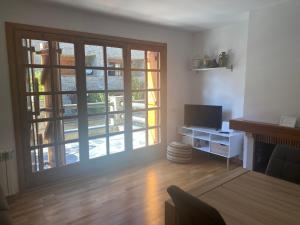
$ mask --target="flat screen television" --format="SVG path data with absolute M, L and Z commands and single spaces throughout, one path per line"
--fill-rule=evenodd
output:
M 185 126 L 205 127 L 208 128 L 221 129 L 222 125 L 222 106 L 206 105 L 194 105 L 186 104 L 184 110 L 184 122 Z

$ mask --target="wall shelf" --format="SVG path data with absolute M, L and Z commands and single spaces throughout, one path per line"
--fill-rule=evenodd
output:
M 191 70 L 196 71 L 209 71 L 224 70 L 229 70 L 233 71 L 233 67 L 232 65 L 229 67 L 217 67 L 203 68 L 194 68 Z

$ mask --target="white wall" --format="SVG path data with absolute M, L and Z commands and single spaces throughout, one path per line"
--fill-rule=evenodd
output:
M 145 40 L 161 42 L 167 43 L 168 47 L 168 75 L 168 94 L 167 98 L 168 104 L 168 119 L 167 123 L 168 133 L 168 140 L 175 139 L 177 126 L 183 122 L 183 103 L 190 99 L 190 92 L 188 92 L 190 84 L 190 80 L 185 77 L 189 77 L 188 62 L 190 55 L 190 45 L 192 37 L 190 33 L 164 27 L 135 22 L 127 20 L 103 16 L 79 10 L 55 7 L 28 1 L 18 1 L 14 0 L 6 1 L 0 0 L 0 58 L 0 103 L 1 107 L 0 126 L 0 148 L 14 148 L 13 125 L 9 83 L 9 77 L 6 48 L 4 24 L 5 21 L 67 29 L 72 30 L 124 37 Z M 182 91 L 178 95 L 178 89 Z
M 244 21 L 232 25 L 202 32 L 195 34 L 193 40 L 193 55 L 202 57 L 206 55 L 210 57 L 217 58 L 220 52 L 225 51 L 230 53 L 231 62 L 234 68 L 232 73 L 230 70 L 226 71 L 218 71 L 195 72 L 193 76 L 192 102 L 196 104 L 223 105 L 223 120 L 228 120 L 232 118 L 243 117 L 244 91 L 246 64 L 247 47 L 248 27 L 248 21 Z
M 278 122 L 281 114 L 292 115 L 300 116 L 300 19 L 300 2 L 294 1 L 251 13 L 249 24 L 248 59 L 246 76 L 245 99 L 245 104 L 244 109 L 246 118 L 269 122 Z

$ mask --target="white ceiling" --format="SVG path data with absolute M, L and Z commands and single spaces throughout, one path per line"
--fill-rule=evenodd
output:
M 156 24 L 171 26 L 193 31 L 211 28 L 230 23 L 246 18 L 249 11 L 271 6 L 272 5 L 287 1 L 288 0 L 44 0 L 42 1 L 57 4 L 61 4 L 81 9 L 90 10 L 96 12 L 108 14 Z

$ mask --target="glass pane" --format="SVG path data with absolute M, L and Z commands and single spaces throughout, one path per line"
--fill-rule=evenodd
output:
M 148 89 L 158 89 L 160 88 L 159 79 L 159 74 L 160 73 L 156 72 L 149 71 L 147 74 L 147 79 L 148 79 L 147 81 Z
M 39 157 L 39 153 L 38 149 L 33 149 L 35 150 L 31 150 L 31 160 L 32 172 L 38 172 L 40 169 Z
M 28 119 L 34 119 L 49 118 L 53 116 L 52 101 L 52 96 L 50 95 L 37 95 L 33 96 L 27 96 L 27 109 L 28 115 L 30 118 Z
M 160 125 L 159 110 L 149 110 L 148 113 L 148 127 L 151 127 Z
M 155 52 L 147 51 L 147 69 L 160 69 L 160 56 L 159 52 Z
M 99 157 L 103 156 L 107 154 L 106 137 L 101 137 L 103 138 L 90 139 L 89 142 L 89 157 L 90 159 Z
M 48 147 L 43 148 L 43 156 L 44 170 L 47 169 L 54 168 L 56 166 L 55 153 L 55 148 L 52 146 Z
M 103 93 L 89 93 L 87 94 L 88 114 L 95 114 L 104 113 L 106 112 L 105 99 L 105 94 Z
M 77 118 L 73 118 L 71 119 L 66 119 L 58 121 L 59 125 L 58 131 L 57 131 L 59 135 L 60 139 L 61 142 L 71 140 L 78 139 L 78 120 Z
M 148 91 L 148 108 L 150 108 L 159 107 L 159 91 Z
M 106 48 L 107 52 L 107 67 L 116 68 L 123 68 L 123 49 L 121 48 L 112 47 L 108 47 Z
M 74 116 L 78 114 L 77 97 L 77 95 L 75 94 L 63 94 L 61 95 L 57 95 L 57 101 L 59 104 L 59 116 L 65 116 L 63 117 L 70 116 Z
M 104 67 L 104 60 L 103 47 L 101 46 L 89 45 L 85 45 L 85 66 L 90 67 Z
M 23 47 L 26 53 L 25 58 L 25 63 L 29 64 L 44 65 L 50 64 L 49 63 L 49 46 L 48 41 L 40 40 L 23 39 L 22 41 Z
M 26 92 L 47 92 L 51 91 L 51 78 L 50 71 L 49 69 L 41 68 L 27 68 L 26 71 Z
M 134 69 L 145 69 L 145 51 L 137 50 L 131 50 L 131 68 Z
M 159 130 L 160 132 L 159 128 L 152 128 L 154 129 L 149 129 L 148 132 L 148 143 L 149 147 L 150 145 L 154 145 L 160 143 L 160 134 Z
M 57 42 L 56 43 L 56 56 L 55 61 L 54 63 L 58 65 L 70 66 L 74 66 L 75 64 L 74 43 Z
M 132 109 L 134 110 L 145 109 L 146 102 L 145 97 L 145 92 L 132 92 Z
M 146 145 L 146 131 L 144 130 L 142 131 L 133 132 L 133 137 L 132 135 L 133 141 L 133 149 L 142 148 L 140 147 L 145 147 Z
M 146 112 L 144 111 L 141 111 L 137 112 L 132 112 L 132 129 L 134 130 L 144 128 L 146 127 Z
M 35 146 L 39 145 L 46 144 L 54 143 L 55 140 L 54 135 L 54 122 L 52 121 L 46 121 L 42 122 L 36 122 L 31 124 L 30 133 L 30 144 L 31 146 Z
M 108 82 L 107 86 L 108 90 L 123 90 L 124 88 L 124 75 L 123 71 L 119 70 L 109 70 L 110 71 L 107 71 L 108 78 L 107 76 L 108 81 L 106 82 Z
M 55 153 L 55 149 L 54 146 L 49 146 L 51 147 L 46 147 L 38 149 L 31 150 L 31 158 L 32 172 L 37 172 L 43 170 L 50 169 L 56 167 Z
M 112 133 L 124 131 L 124 115 L 123 113 L 117 114 L 110 114 L 109 117 L 109 132 Z
M 57 86 L 57 91 L 76 91 L 76 71 L 73 69 L 57 69 L 56 71 L 57 79 L 57 83 L 56 88 Z
M 79 162 L 80 158 L 79 147 L 79 142 L 75 142 L 71 143 L 68 143 L 64 145 L 61 146 L 61 152 L 65 154 L 64 157 L 65 165 L 72 164 L 78 162 Z
M 108 95 L 108 102 L 109 112 L 119 111 L 123 111 L 124 109 L 124 93 L 122 92 L 109 92 Z
M 88 131 L 89 137 L 91 137 L 99 135 L 104 135 L 106 132 L 106 116 L 104 115 L 97 115 L 95 116 L 89 116 L 88 119 Z
M 109 144 L 110 154 L 112 154 L 125 151 L 124 138 L 124 134 L 117 134 L 119 135 L 114 135 L 109 137 Z
M 140 90 L 145 89 L 145 72 L 141 71 L 135 71 L 131 72 L 131 80 L 132 90 Z
M 95 90 L 104 90 L 105 88 L 105 84 L 104 71 L 102 70 L 86 69 L 86 87 L 88 91 Z

